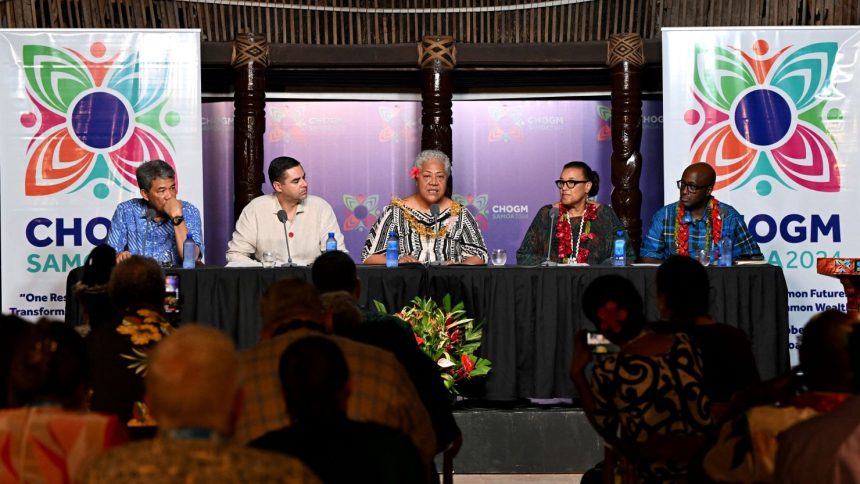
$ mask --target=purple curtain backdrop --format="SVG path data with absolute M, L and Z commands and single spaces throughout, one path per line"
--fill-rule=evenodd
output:
M 557 200 L 558 191 L 553 184 L 565 162 L 583 159 L 601 174 L 601 188 L 597 198 L 602 204 L 611 201 L 609 101 L 573 100 L 532 101 L 454 101 L 453 152 L 454 197 L 466 205 L 479 222 L 489 249 L 501 248 L 508 251 L 508 264 L 515 264 L 515 253 L 528 226 L 540 207 Z M 361 101 L 327 102 L 267 102 L 264 154 L 267 160 L 285 154 L 301 161 L 307 173 L 310 192 L 326 199 L 333 206 L 351 255 L 358 262 L 368 230 L 392 196 L 405 197 L 415 190 L 407 171 L 420 148 L 420 102 Z M 203 104 L 204 193 L 207 264 L 224 264 L 227 243 L 233 230 L 232 101 Z M 660 101 L 646 101 L 643 106 L 642 178 L 644 230 L 653 214 L 662 204 L 662 107 Z M 272 192 L 268 177 L 263 192 Z

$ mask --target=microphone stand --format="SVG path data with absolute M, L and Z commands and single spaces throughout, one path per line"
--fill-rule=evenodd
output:
M 550 212 L 549 239 L 546 259 L 539 265 L 542 267 L 553 267 L 559 265 L 555 262 L 550 260 L 552 242 L 555 224 L 554 222 L 558 214 L 558 208 L 552 208 Z
M 284 231 L 286 248 L 287 252 L 288 260 L 286 263 L 282 264 L 282 267 L 296 267 L 297 265 L 292 261 L 289 243 L 289 237 L 287 228 L 288 216 L 284 210 L 280 210 L 277 214 L 278 218 L 282 223 Z
M 431 204 L 431 215 L 433 218 L 434 235 L 433 248 L 433 253 L 436 254 L 436 246 L 438 241 L 439 227 L 439 204 Z M 444 265 L 443 261 L 438 259 L 434 261 L 429 263 L 429 265 L 434 266 L 439 266 Z M 444 243 L 443 245 L 443 251 L 444 249 Z

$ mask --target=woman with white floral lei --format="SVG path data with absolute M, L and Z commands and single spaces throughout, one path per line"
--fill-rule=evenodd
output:
M 416 192 L 403 199 L 394 197 L 370 230 L 361 256 L 365 264 L 385 264 L 386 241 L 391 231 L 396 232 L 399 242 L 399 263 L 429 263 L 440 262 L 476 265 L 485 264 L 487 260 L 487 250 L 477 222 L 467 208 L 445 196 L 451 168 L 450 158 L 442 152 L 435 150 L 424 150 L 417 156 L 410 173 L 416 184 Z

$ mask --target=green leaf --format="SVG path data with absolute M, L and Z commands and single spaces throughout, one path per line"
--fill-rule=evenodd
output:
M 373 300 L 373 303 L 375 308 L 378 313 L 383 314 L 388 314 L 388 312 L 386 306 L 381 302 L 377 300 Z

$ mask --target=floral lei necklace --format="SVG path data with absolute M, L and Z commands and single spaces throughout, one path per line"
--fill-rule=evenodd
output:
M 713 246 L 715 258 L 719 259 L 719 242 L 721 238 L 722 226 L 722 222 L 717 199 L 712 197 L 708 204 L 709 212 L 709 216 L 705 218 L 706 223 L 705 246 L 705 252 L 709 253 L 710 246 Z M 676 252 L 681 255 L 689 256 L 689 224 L 684 224 L 685 207 L 679 202 L 676 209 L 675 239 L 676 243 Z
M 429 228 L 417 220 L 409 208 L 405 206 L 403 200 L 393 196 L 391 203 L 392 205 L 400 208 L 404 218 L 412 230 L 416 232 L 423 237 L 434 239 L 444 237 L 448 230 L 448 224 L 442 224 L 438 231 L 434 228 Z M 455 220 L 460 214 L 463 206 L 457 202 L 452 201 L 450 212 L 451 220 Z
M 570 212 L 570 208 L 559 202 L 562 214 L 558 219 L 556 226 L 556 235 L 558 242 L 558 255 L 560 260 L 565 263 L 569 262 L 569 259 L 574 252 L 576 253 L 575 262 L 580 263 L 586 263 L 590 250 L 580 246 L 582 242 L 596 238 L 595 234 L 591 233 L 591 222 L 597 219 L 597 204 L 587 202 L 580 221 L 578 235 L 575 248 L 573 246 L 573 238 Z

